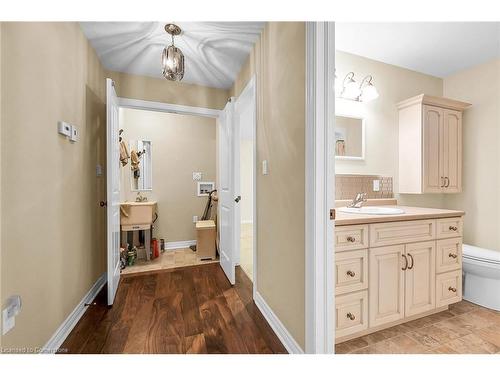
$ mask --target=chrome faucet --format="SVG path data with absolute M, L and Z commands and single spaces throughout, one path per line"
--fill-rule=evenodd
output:
M 357 193 L 356 197 L 353 200 L 348 206 L 348 207 L 353 208 L 361 208 L 363 203 L 367 201 L 366 195 L 367 195 L 366 193 L 362 192 L 361 193 Z

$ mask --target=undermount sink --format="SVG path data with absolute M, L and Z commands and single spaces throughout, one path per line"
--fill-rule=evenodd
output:
M 353 207 L 344 207 L 338 208 L 339 213 L 340 212 L 357 214 L 380 215 L 394 215 L 406 213 L 403 209 L 391 207 L 369 206 L 364 207 L 357 208 Z

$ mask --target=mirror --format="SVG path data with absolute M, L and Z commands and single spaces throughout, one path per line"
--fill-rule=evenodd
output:
M 364 124 L 364 119 L 362 118 L 337 115 L 335 118 L 336 119 L 335 130 L 335 155 L 336 159 L 345 160 L 364 160 L 365 155 Z
M 137 141 L 130 141 L 130 148 L 131 186 L 132 191 L 152 191 L 152 145 L 151 141 L 143 140 L 139 140 Z

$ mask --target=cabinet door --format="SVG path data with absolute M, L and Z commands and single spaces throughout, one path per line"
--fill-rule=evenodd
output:
M 423 193 L 432 193 L 441 192 L 444 184 L 444 177 L 442 173 L 442 151 L 441 142 L 443 127 L 443 109 L 438 107 L 423 105 L 423 141 L 424 145 L 423 156 Z
M 442 146 L 443 168 L 442 175 L 446 178 L 443 192 L 448 193 L 454 193 L 461 192 L 462 188 L 461 176 L 462 162 L 462 113 L 459 111 L 445 109 L 443 112 L 442 139 Z
M 406 245 L 406 255 L 408 258 L 408 268 L 405 272 L 405 316 L 407 317 L 431 310 L 435 308 L 435 264 L 436 254 L 435 241 L 429 241 L 410 244 Z
M 405 266 L 404 256 L 404 245 L 396 245 L 370 249 L 369 252 L 369 326 L 374 327 L 404 318 L 404 271 L 401 269 Z

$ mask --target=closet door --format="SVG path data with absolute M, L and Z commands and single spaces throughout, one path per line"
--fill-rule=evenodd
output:
M 396 245 L 377 248 L 370 248 L 369 253 L 369 328 L 374 327 L 395 321 L 404 318 L 404 269 L 406 264 L 404 252 L 404 245 Z
M 443 157 L 442 139 L 443 125 L 443 109 L 438 107 L 423 105 L 423 141 L 424 145 L 423 156 L 423 193 L 438 193 L 442 191 L 444 185 L 443 164 L 442 165 Z
M 415 243 L 406 245 L 406 255 L 408 258 L 408 268 L 405 272 L 405 317 L 407 317 L 428 311 L 435 308 L 435 265 L 436 254 L 435 241 L 429 241 L 425 242 Z
M 444 109 L 443 112 L 442 139 L 443 159 L 443 175 L 445 178 L 445 182 L 443 192 L 448 193 L 456 193 L 461 192 L 462 188 L 461 176 L 462 164 L 462 113 L 459 111 Z

